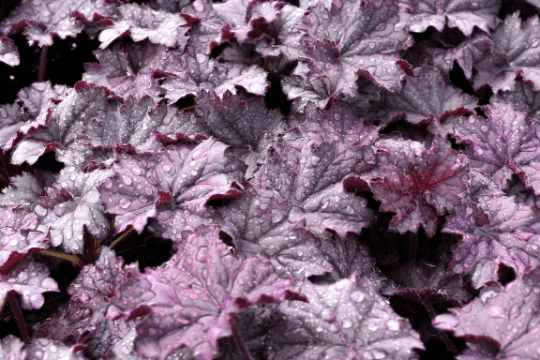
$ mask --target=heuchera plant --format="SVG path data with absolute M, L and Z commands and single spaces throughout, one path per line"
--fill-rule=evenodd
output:
M 13 360 L 80 359 L 240 360 L 505 359 L 540 359 L 540 38 L 540 1 L 462 0 L 143 0 L 2 0 L 0 11 L 0 268 L 0 358 Z

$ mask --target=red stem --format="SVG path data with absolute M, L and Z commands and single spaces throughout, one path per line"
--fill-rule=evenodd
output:
M 30 340 L 26 327 L 23 317 L 21 313 L 15 297 L 13 294 L 13 291 L 9 291 L 7 296 L 9 300 L 12 311 L 15 316 L 20 333 L 25 343 L 28 344 L 30 343 Z
M 236 320 L 233 316 L 231 322 L 231 324 L 233 336 L 236 342 L 244 360 L 253 360 L 239 332 L 238 332 Z
M 45 75 L 47 59 L 47 54 L 48 48 L 47 46 L 43 46 L 41 50 L 40 62 L 39 66 L 38 77 L 38 82 L 41 82 L 45 80 Z

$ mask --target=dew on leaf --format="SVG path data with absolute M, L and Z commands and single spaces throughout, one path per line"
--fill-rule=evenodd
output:
M 131 205 L 131 201 L 130 200 L 126 198 L 122 198 L 119 202 L 119 206 L 123 209 L 127 209 Z

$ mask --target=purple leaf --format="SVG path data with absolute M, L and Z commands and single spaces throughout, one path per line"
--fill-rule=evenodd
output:
M 208 132 L 201 124 L 194 123 L 195 114 L 179 112 L 175 106 L 154 106 L 150 97 L 145 96 L 138 103 L 131 95 L 125 102 L 116 106 L 109 105 L 101 115 L 101 117 L 94 118 L 87 122 L 85 137 L 88 143 L 97 148 L 104 147 L 111 149 L 122 144 L 128 144 L 141 152 L 155 152 L 160 148 L 159 141 L 161 136 L 176 138 L 178 134 L 185 135 L 187 141 L 189 137 L 195 138 L 199 135 L 205 136 Z
M 25 134 L 33 127 L 37 126 L 36 122 L 32 120 L 24 110 L 24 108 L 17 104 L 7 105 L 0 105 L 0 122 L 1 127 L 0 132 L 0 147 L 6 151 L 12 148 L 19 134 Z
M 515 89 L 516 80 L 518 76 L 531 83 L 537 92 L 540 88 L 540 74 L 537 67 L 540 63 L 538 46 L 540 42 L 539 27 L 539 20 L 538 16 L 534 16 L 523 22 L 519 17 L 519 13 L 517 12 L 512 15 L 506 17 L 504 21 L 499 24 L 491 37 L 493 44 L 494 55 L 483 60 L 476 66 L 479 72 L 475 81 L 475 88 L 488 83 L 492 87 L 494 91 L 499 90 L 507 91 Z
M 18 263 L 16 266 L 12 267 L 6 275 L 0 275 L 0 302 L 4 301 L 8 292 L 14 290 L 22 296 L 22 307 L 25 309 L 40 309 L 44 303 L 43 293 L 50 291 L 59 291 L 56 281 L 49 276 L 49 269 L 43 264 L 26 259 Z
M 238 160 L 225 155 L 226 145 L 210 138 L 197 145 L 189 144 L 171 145 L 161 154 L 141 156 L 122 154 L 118 164 L 114 168 L 117 175 L 99 188 L 108 213 L 116 215 L 115 226 L 116 233 L 122 232 L 131 224 L 140 234 L 146 224 L 148 218 L 157 216 L 162 223 L 172 225 L 176 220 L 184 223 L 179 229 L 171 225 L 167 232 L 169 237 L 174 234 L 173 238 L 179 239 L 181 229 L 191 226 L 191 220 L 187 222 L 182 217 L 193 217 L 195 222 L 203 221 L 212 210 L 205 208 L 206 202 L 216 195 L 236 196 L 240 194 L 244 168 Z M 167 195 L 166 204 L 161 204 L 163 195 Z
M 27 358 L 27 354 L 26 350 L 23 350 L 25 343 L 15 336 L 10 334 L 0 340 L 0 354 L 3 358 L 11 360 L 23 360 Z
M 474 207 L 456 210 L 455 214 L 448 218 L 447 223 L 443 231 L 463 235 L 462 239 L 453 249 L 454 257 L 449 268 L 456 273 L 467 273 L 472 275 L 473 285 L 477 288 L 491 281 L 497 281 L 497 272 L 501 264 L 512 268 L 518 276 L 523 273 L 527 267 L 540 264 L 540 239 L 538 235 L 540 216 L 538 209 L 516 202 L 513 197 L 498 196 L 494 197 L 485 196 L 481 198 L 479 202 L 481 209 Z
M 4 273 L 12 266 L 21 260 L 26 254 L 47 248 L 49 244 L 49 240 L 48 233 L 37 229 L 39 220 L 38 216 L 27 209 L 23 208 L 14 209 L 3 207 L 0 211 L 1 216 L 0 223 L 0 273 Z
M 170 70 L 176 68 L 173 64 L 177 60 L 179 56 L 169 51 L 168 52 L 166 47 L 159 45 L 155 45 L 147 41 L 142 41 L 134 44 L 127 45 L 120 42 L 115 42 L 107 48 L 102 50 L 100 49 L 94 51 L 94 55 L 97 59 L 99 63 L 89 63 L 84 65 L 86 71 L 83 75 L 82 80 L 86 82 L 106 87 L 126 98 L 130 95 L 134 96 L 138 100 L 142 99 L 145 95 L 156 96 L 160 95 L 163 91 L 158 88 L 151 86 L 155 72 Z M 144 87 L 144 91 L 140 90 Z
M 0 37 L 0 61 L 12 67 L 19 65 L 20 61 L 19 51 L 14 42 L 14 41 L 9 38 L 5 37 Z
M 106 107 L 107 101 L 107 92 L 106 88 L 84 87 L 80 90 L 71 89 L 69 93 L 54 109 L 50 109 L 43 122 L 20 142 L 18 144 L 12 156 L 12 163 L 19 164 L 26 162 L 33 165 L 41 155 L 48 151 L 52 151 L 58 147 L 62 150 L 77 142 L 84 130 L 84 123 L 81 119 L 98 116 L 98 112 Z M 81 151 L 74 148 L 75 152 Z
M 232 146 L 237 147 L 249 147 L 256 149 L 260 139 L 263 134 L 272 134 L 276 131 L 280 130 L 278 125 L 282 124 L 282 116 L 278 109 L 268 110 L 263 99 L 259 97 L 253 97 L 249 98 L 245 96 L 233 95 L 229 92 L 224 93 L 222 101 L 215 93 L 203 91 L 197 98 L 197 109 L 195 112 L 201 120 L 208 128 L 208 132 L 219 140 Z
M 359 3 L 355 1 L 341 3 L 333 2 L 329 11 L 320 3 L 309 12 L 301 27 L 306 29 L 308 34 L 303 39 L 306 50 L 301 59 L 307 61 L 304 65 L 295 69 L 294 76 L 284 79 L 283 88 L 289 99 L 295 99 L 301 96 L 316 102 L 319 107 L 324 107 L 329 99 L 340 94 L 351 96 L 357 95 L 356 81 L 358 74 L 368 78 L 378 85 L 392 92 L 401 90 L 401 80 L 405 77 L 405 73 L 399 64 L 397 52 L 411 45 L 410 36 L 404 31 L 407 15 L 399 11 L 398 1 L 370 1 Z M 302 99 L 300 109 L 304 106 L 306 99 Z
M 461 203 L 468 178 L 468 165 L 467 158 L 453 150 L 438 136 L 433 142 L 430 149 L 426 149 L 423 144 L 415 141 L 391 139 L 380 140 L 377 145 L 380 149 L 380 166 L 375 172 L 370 184 L 376 198 L 382 202 L 380 210 L 396 212 L 390 223 L 390 230 L 397 231 L 402 234 L 407 231 L 416 232 L 419 225 L 423 225 L 428 237 L 432 237 L 435 232 L 438 220 L 438 216 L 452 210 Z
M 490 0 L 479 2 L 471 2 L 463 0 L 420 0 L 416 6 L 410 19 L 409 26 L 410 31 L 420 33 L 426 31 L 429 26 L 434 26 L 437 30 L 442 31 L 445 25 L 451 28 L 456 27 L 467 36 L 471 35 L 475 26 L 488 33 L 492 27 L 496 24 L 495 19 L 501 5 L 500 0 Z
M 92 172 L 85 173 L 74 167 L 66 167 L 61 171 L 57 181 L 48 188 L 45 195 L 41 197 L 34 209 L 35 213 L 40 216 L 40 229 L 45 232 L 49 231 L 52 246 L 62 246 L 65 251 L 79 253 L 83 252 L 83 238 L 84 232 L 83 227 L 86 225 L 94 239 L 104 239 L 108 233 L 110 224 L 105 215 L 103 205 L 97 188 L 115 174 L 113 170 L 96 170 Z
M 383 95 L 379 111 L 374 116 L 379 119 L 390 120 L 394 118 L 403 118 L 412 123 L 416 124 L 428 119 L 442 121 L 448 116 L 457 114 L 472 113 L 477 104 L 478 100 L 464 93 L 459 89 L 450 85 L 446 84 L 441 74 L 433 68 L 427 67 L 414 69 L 416 77 L 408 78 L 406 84 L 401 92 L 397 93 Z
M 540 195 L 540 179 L 537 169 L 540 163 L 537 159 L 540 153 L 540 125 L 534 121 L 526 118 L 525 113 L 517 112 L 511 104 L 498 103 L 493 106 L 486 106 L 482 109 L 488 115 L 487 119 L 473 115 L 467 119 L 463 118 L 454 123 L 454 135 L 463 141 L 474 146 L 467 150 L 467 155 L 471 159 L 470 164 L 472 169 L 494 179 L 501 189 L 504 187 L 505 182 L 511 178 L 512 173 L 516 174 L 524 181 L 526 185 L 534 189 L 536 195 Z
M 540 92 L 534 91 L 534 87 L 528 82 L 521 80 L 517 80 L 513 91 L 498 92 L 494 97 L 493 102 L 512 104 L 517 111 L 526 113 L 528 118 L 534 118 L 540 124 Z
M 84 348 L 76 344 L 69 346 L 54 340 L 43 338 L 39 338 L 34 340 L 29 348 L 27 349 L 28 353 L 27 360 L 51 360 L 52 356 L 67 360 L 84 360 L 87 358 L 80 351 Z
M 201 53 L 196 53 L 192 47 L 188 47 L 180 63 L 182 67 L 174 73 L 170 72 L 165 72 L 161 87 L 165 90 L 167 99 L 171 102 L 175 102 L 184 97 L 190 95 L 196 95 L 202 90 L 208 91 L 212 90 L 221 98 L 229 91 L 234 94 L 238 93 L 236 87 L 241 87 L 252 94 L 264 96 L 269 85 L 266 71 L 256 65 L 249 66 L 244 64 L 230 62 L 220 63 Z
M 154 44 L 160 44 L 172 48 L 178 48 L 182 52 L 187 42 L 187 38 L 186 34 L 189 29 L 189 23 L 179 14 L 174 14 L 156 11 L 144 6 L 136 4 L 124 4 L 116 8 L 119 12 L 119 20 L 113 20 L 113 24 L 105 30 L 100 33 L 99 39 L 102 43 L 99 48 L 104 49 L 109 46 L 112 42 L 121 37 L 128 35 L 136 42 L 147 39 Z
M 341 280 L 332 285 L 315 285 L 305 282 L 300 291 L 307 296 L 309 302 L 294 301 L 283 303 L 277 308 L 288 318 L 284 324 L 273 329 L 271 333 L 271 346 L 269 359 L 321 359 L 325 358 L 342 359 L 364 358 L 369 359 L 415 359 L 416 355 L 412 348 L 424 349 L 417 333 L 412 330 L 410 324 L 396 314 L 377 292 L 368 279 L 362 279 L 357 275 L 353 275 L 349 278 Z
M 78 21 L 82 18 L 85 19 L 106 18 L 117 13 L 116 7 L 110 3 L 104 0 L 63 0 L 55 2 L 47 0 L 37 2 L 30 0 L 23 0 L 18 7 L 11 12 L 10 16 L 3 20 L 0 26 L 0 31 L 7 36 L 23 30 L 23 34 L 27 37 L 29 44 L 37 43 L 40 47 L 53 45 L 53 36 L 57 36 L 64 40 L 68 37 L 76 37 L 84 28 L 84 21 Z
M 314 275 L 320 275 L 333 270 L 332 265 L 325 259 L 325 255 L 321 250 L 322 242 L 304 229 L 302 225 L 289 221 L 288 217 L 291 209 L 291 204 L 287 202 L 279 203 L 276 199 L 257 196 L 253 188 L 248 188 L 241 198 L 219 211 L 235 224 L 234 240 L 238 248 L 242 253 L 255 254 L 261 253 L 269 257 L 277 272 L 286 274 L 301 279 Z
M 250 0 L 228 0 L 221 3 L 215 3 L 212 5 L 218 17 L 223 20 L 225 24 L 229 24 L 230 31 L 239 42 L 244 42 L 256 24 L 262 21 L 269 23 L 275 20 L 279 15 L 279 9 L 281 5 L 278 1 L 268 2 L 254 2 Z
M 453 69 L 454 61 L 456 61 L 463 71 L 466 78 L 471 80 L 473 71 L 473 66 L 478 62 L 486 57 L 489 53 L 493 44 L 489 37 L 483 33 L 475 36 L 474 35 L 457 46 L 452 48 L 436 48 L 430 49 L 436 66 L 441 72 L 448 73 Z
M 197 359 L 212 359 L 217 353 L 217 339 L 232 335 L 230 319 L 239 312 L 242 307 L 261 303 L 283 301 L 292 282 L 277 276 L 269 260 L 261 257 L 236 258 L 220 240 L 218 227 L 200 227 L 194 232 L 185 232 L 183 241 L 179 246 L 177 254 L 161 269 L 148 271 L 137 280 L 125 283 L 119 287 L 113 305 L 108 309 L 107 317 L 114 318 L 119 316 L 130 317 L 140 309 L 148 309 L 150 313 L 137 328 L 138 335 L 135 341 L 135 348 L 138 354 L 148 357 L 164 358 L 173 350 L 183 346 L 190 348 Z
M 36 328 L 37 337 L 45 336 L 58 341 L 72 341 L 89 346 L 94 354 L 100 354 L 106 358 L 110 357 L 113 352 L 112 348 L 123 342 L 123 337 L 133 328 L 122 321 L 114 323 L 104 316 L 107 308 L 110 304 L 118 285 L 130 278 L 138 276 L 139 273 L 135 266 L 124 266 L 122 260 L 115 256 L 114 252 L 107 247 L 102 247 L 100 255 L 95 264 L 89 264 L 82 268 L 80 273 L 67 290 L 72 300 L 67 304 L 63 304 L 59 312 Z
M 266 150 L 261 151 L 260 165 L 251 181 L 258 194 L 266 198 L 273 197 L 280 202 L 289 201 L 294 207 L 291 213 L 291 219 L 293 223 L 303 222 L 306 229 L 317 235 L 322 235 L 328 229 L 338 232 L 341 237 L 345 237 L 347 232 L 359 233 L 362 227 L 368 226 L 372 219 L 372 211 L 366 207 L 366 200 L 345 191 L 341 182 L 347 175 L 365 173 L 374 167 L 372 161 L 366 162 L 365 154 L 373 151 L 367 146 L 362 147 L 358 145 L 346 147 L 339 143 L 330 144 L 319 139 L 311 139 L 291 130 L 279 141 L 271 142 Z
M 475 339 L 486 339 L 497 347 L 497 358 L 532 358 L 538 357 L 536 335 L 539 330 L 539 325 L 537 320 L 539 311 L 538 290 L 537 284 L 540 279 L 540 273 L 538 268 L 530 269 L 504 288 L 487 292 L 463 307 L 449 309 L 450 313 L 437 316 L 433 321 L 434 326 L 441 330 L 453 332 L 455 336 L 464 337 L 474 344 Z M 476 354 L 476 359 L 480 358 L 480 354 Z

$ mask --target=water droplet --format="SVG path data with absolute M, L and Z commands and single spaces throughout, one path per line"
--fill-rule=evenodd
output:
M 350 298 L 354 301 L 358 303 L 362 303 L 365 298 L 365 294 L 363 292 L 359 291 L 354 291 L 356 292 L 351 293 Z
M 205 247 L 204 247 L 200 249 L 199 250 L 196 257 L 197 261 L 202 262 L 206 262 L 208 257 L 208 249 Z
M 113 184 L 111 180 L 109 179 L 108 179 L 105 184 L 104 187 L 108 189 L 111 189 L 113 186 Z
M 56 290 L 58 288 L 56 282 L 51 278 L 45 278 L 41 283 L 41 287 L 45 289 L 52 289 Z
M 351 320 L 345 319 L 342 323 L 342 328 L 346 329 L 351 328 L 353 324 Z
M 132 184 L 132 181 L 131 177 L 124 175 L 122 175 L 122 180 L 126 186 L 127 184 L 128 186 Z
M 394 331 L 398 331 L 400 329 L 400 325 L 398 321 L 396 320 L 388 320 L 386 323 L 387 326 L 389 330 Z
M 489 313 L 491 317 L 496 318 L 502 318 L 506 316 L 505 312 L 503 308 L 499 306 L 493 306 L 489 309 Z
M 367 327 L 370 331 L 374 332 L 378 330 L 379 326 L 375 323 L 372 322 L 368 324 Z
M 41 217 L 45 217 L 47 214 L 47 209 L 42 206 L 38 204 L 38 205 L 35 206 L 34 211 L 37 215 Z
M 131 201 L 130 200 L 126 198 L 122 198 L 119 202 L 119 206 L 123 209 L 127 209 L 131 205 Z
M 332 311 L 329 309 L 324 309 L 321 313 L 321 318 L 327 321 L 333 321 L 334 318 L 333 315 Z

